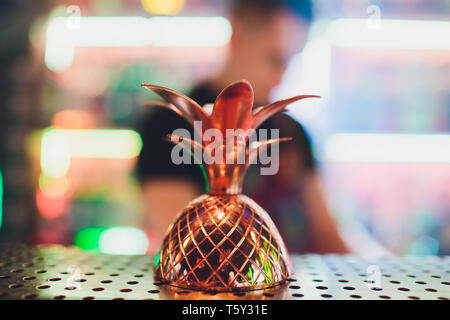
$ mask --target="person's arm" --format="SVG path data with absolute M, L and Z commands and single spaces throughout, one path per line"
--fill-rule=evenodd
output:
M 143 208 L 149 223 L 149 228 L 155 233 L 163 237 L 168 227 L 175 217 L 177 213 L 185 207 L 187 203 L 202 193 L 204 181 L 201 169 L 198 165 L 183 164 L 177 165 L 172 162 L 171 154 L 174 144 L 167 139 L 167 135 L 171 133 L 176 129 L 181 128 L 192 130 L 189 124 L 177 114 L 164 108 L 154 107 L 150 112 L 143 115 L 137 127 L 142 139 L 143 145 L 138 160 L 136 170 L 142 189 Z
M 321 253 L 331 253 L 342 254 L 349 253 L 349 251 L 338 232 L 336 223 L 330 215 L 328 210 L 318 174 L 316 170 L 311 170 L 302 177 L 304 183 L 301 198 L 302 202 L 302 206 L 304 206 L 311 229 L 311 234 L 314 252 Z
M 161 239 L 165 234 L 169 226 L 174 220 L 177 214 L 183 209 L 184 209 L 188 202 L 194 199 L 201 194 L 199 188 L 191 181 L 184 179 L 167 177 L 165 178 L 151 179 L 142 184 L 142 193 L 145 211 L 154 232 L 156 232 Z

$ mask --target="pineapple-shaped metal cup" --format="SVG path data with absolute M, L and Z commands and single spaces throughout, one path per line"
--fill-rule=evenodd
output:
M 244 176 L 251 162 L 261 149 L 289 138 L 276 139 L 250 143 L 248 134 L 231 145 L 224 143 L 230 130 L 244 132 L 255 130 L 267 119 L 277 113 L 284 110 L 287 105 L 300 99 L 317 96 L 305 95 L 297 96 L 253 109 L 253 89 L 248 81 L 242 80 L 230 85 L 221 92 L 217 98 L 210 114 L 193 100 L 177 92 L 163 87 L 147 84 L 141 85 L 156 93 L 169 103 L 161 105 L 177 113 L 194 125 L 194 130 L 202 139 L 208 129 L 217 129 L 225 137 L 219 148 L 211 148 L 211 142 L 203 139 L 199 142 L 180 136 L 169 135 L 174 143 L 182 143 L 194 156 L 199 149 L 203 157 L 201 162 L 207 177 L 209 191 L 190 202 L 169 227 L 160 250 L 155 259 L 154 273 L 156 280 L 178 287 L 191 289 L 223 291 L 252 290 L 275 286 L 283 283 L 290 277 L 290 266 L 288 254 L 280 234 L 267 212 L 251 199 L 241 193 Z M 244 161 L 237 161 L 240 156 L 244 156 Z

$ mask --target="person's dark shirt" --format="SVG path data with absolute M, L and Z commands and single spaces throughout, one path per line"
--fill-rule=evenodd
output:
M 312 153 L 310 140 L 302 125 L 284 113 L 279 113 L 264 122 L 260 127 L 266 129 L 279 129 L 279 137 L 293 137 L 291 141 L 281 143 L 279 147 L 279 172 L 274 175 L 260 175 L 260 165 L 251 165 L 245 178 L 242 192 L 254 200 L 268 212 L 281 234 L 289 251 L 299 253 L 308 252 L 310 247 L 308 232 L 308 222 L 302 208 L 301 198 L 303 174 L 314 169 L 315 165 Z M 205 179 L 199 165 L 193 164 L 185 164 L 175 165 L 171 159 L 171 151 L 174 145 L 167 139 L 167 134 L 172 133 L 175 129 L 182 128 L 189 130 L 193 138 L 193 127 L 184 119 L 169 109 L 158 107 L 149 109 L 138 129 L 143 141 L 143 147 L 138 161 L 137 172 L 140 181 L 144 182 L 155 178 L 169 178 L 186 179 L 198 186 L 200 193 L 206 189 Z M 199 104 L 203 105 L 214 102 L 219 92 L 215 92 L 207 83 L 194 88 L 189 96 Z

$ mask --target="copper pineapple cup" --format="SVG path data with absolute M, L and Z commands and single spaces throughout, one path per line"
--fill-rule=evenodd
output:
M 243 153 L 245 157 L 244 163 L 224 161 L 220 163 L 206 161 L 202 163 L 208 179 L 209 191 L 190 202 L 169 227 L 160 250 L 156 257 L 154 271 L 156 280 L 178 287 L 201 290 L 230 291 L 240 290 L 245 291 L 271 287 L 284 283 L 290 276 L 290 264 L 287 250 L 277 229 L 267 212 L 247 196 L 241 194 L 243 178 L 252 159 L 260 149 L 287 139 L 277 139 L 251 145 L 246 137 L 245 142 L 226 149 L 222 157 L 235 159 Z M 182 116 L 190 122 L 201 121 L 202 125 L 200 130 L 194 126 L 200 135 L 210 128 L 219 129 L 225 137 L 228 129 L 256 130 L 263 122 L 276 113 L 284 110 L 287 105 L 300 99 L 317 96 L 303 95 L 283 100 L 261 107 L 253 109 L 253 89 L 247 80 L 241 80 L 230 85 L 221 92 L 215 102 L 211 115 L 193 100 L 173 90 L 149 84 L 142 85 L 156 93 L 169 103 L 162 106 L 172 110 Z M 208 151 L 208 143 L 204 142 L 200 144 L 182 137 L 175 137 L 178 143 L 189 140 L 190 145 Z

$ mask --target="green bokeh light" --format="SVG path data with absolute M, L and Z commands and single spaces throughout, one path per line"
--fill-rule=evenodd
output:
M 1 170 L 0 172 L 0 230 L 2 227 L 3 209 L 3 178 Z
M 100 252 L 99 247 L 99 241 L 101 234 L 108 228 L 104 227 L 89 227 L 82 229 L 76 233 L 74 240 L 74 245 L 78 247 L 83 250 L 93 252 Z
M 161 252 L 161 248 L 155 258 L 155 260 L 154 267 L 157 268 L 159 264 L 160 260 Z

